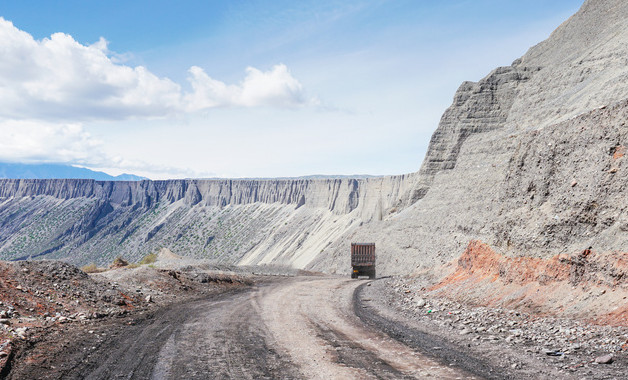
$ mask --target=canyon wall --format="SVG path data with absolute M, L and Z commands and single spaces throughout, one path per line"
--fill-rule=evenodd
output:
M 188 180 L 121 182 L 106 182 L 87 180 L 0 180 L 0 254 L 4 259 L 47 258 L 60 258 L 77 263 L 95 262 L 103 265 L 119 254 L 133 261 L 161 247 L 167 247 L 180 254 L 230 263 L 244 262 L 249 264 L 270 263 L 303 267 L 350 226 L 380 219 L 388 210 L 403 206 L 411 201 L 414 175 L 361 179 L 262 180 Z

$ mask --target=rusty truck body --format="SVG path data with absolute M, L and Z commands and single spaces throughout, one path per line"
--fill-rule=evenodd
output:
M 358 276 L 368 276 L 373 280 L 376 276 L 376 272 L 375 263 L 376 259 L 375 250 L 375 243 L 351 243 L 351 257 L 352 273 L 351 278 L 358 278 Z

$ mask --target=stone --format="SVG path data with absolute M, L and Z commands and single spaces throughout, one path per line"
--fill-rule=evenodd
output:
M 602 364 L 611 364 L 613 361 L 613 356 L 610 354 L 606 354 L 608 355 L 604 355 L 596 357 L 595 362 L 595 363 Z
M 16 329 L 15 328 L 15 332 L 18 337 L 22 339 L 26 338 L 25 337 L 26 331 L 29 329 L 26 327 L 20 327 Z

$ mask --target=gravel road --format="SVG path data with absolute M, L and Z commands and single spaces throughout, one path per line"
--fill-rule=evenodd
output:
M 266 378 L 327 379 L 347 377 L 365 379 L 393 379 L 416 378 L 465 379 L 480 378 L 451 365 L 443 364 L 436 359 L 425 356 L 413 342 L 393 339 L 371 322 L 365 323 L 354 313 L 357 308 L 367 310 L 354 295 L 356 288 L 366 282 L 334 277 L 294 277 L 262 282 L 254 286 L 168 306 L 155 312 L 131 316 L 81 329 L 60 333 L 36 344 L 48 360 L 36 362 L 18 361 L 9 378 L 120 379 L 262 379 Z

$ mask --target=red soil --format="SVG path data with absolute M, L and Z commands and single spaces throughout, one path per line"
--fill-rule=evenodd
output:
M 626 152 L 626 147 L 624 146 L 617 146 L 613 154 L 613 159 L 618 159 L 624 156 Z
M 570 255 L 560 254 L 547 259 L 528 257 L 508 257 L 498 254 L 488 245 L 479 241 L 471 241 L 465 251 L 455 263 L 455 270 L 429 290 L 481 304 L 494 306 L 498 305 L 525 309 L 543 314 L 566 314 L 590 320 L 596 323 L 628 326 L 628 291 L 626 281 L 628 277 L 628 252 L 612 252 L 601 254 L 586 249 L 579 253 Z

